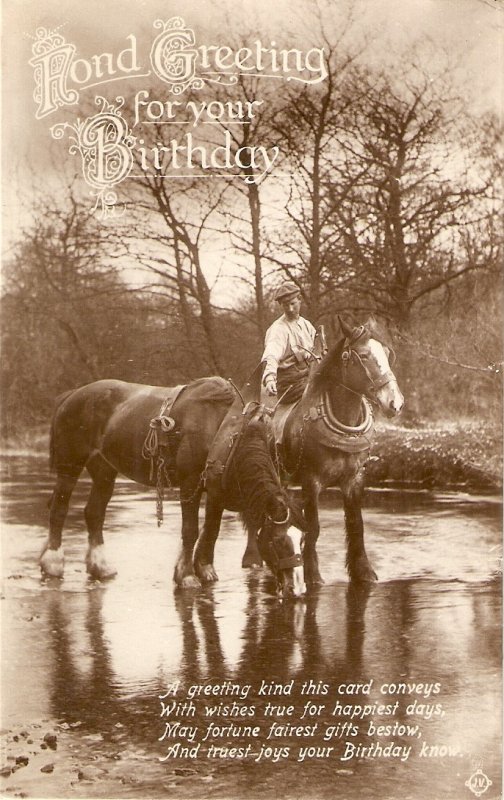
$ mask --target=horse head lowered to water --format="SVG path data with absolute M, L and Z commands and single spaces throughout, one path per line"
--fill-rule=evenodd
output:
M 301 597 L 305 592 L 304 574 L 301 547 L 303 537 L 304 521 L 301 510 L 283 488 L 271 456 L 263 407 L 258 403 L 248 403 L 239 415 L 232 407 L 220 427 L 210 450 L 205 470 L 206 499 L 204 527 L 197 543 L 193 560 L 195 573 L 203 583 L 216 580 L 217 576 L 213 564 L 215 542 L 219 532 L 223 508 L 239 511 L 249 538 L 256 542 L 260 555 L 276 578 L 278 593 L 283 597 Z
M 208 378 L 170 389 L 111 380 L 98 381 L 70 392 L 59 399 L 52 419 L 50 451 L 52 468 L 56 471 L 56 485 L 50 502 L 49 537 L 41 557 L 41 569 L 47 575 L 61 577 L 64 569 L 62 533 L 70 499 L 79 475 L 86 468 L 93 482 L 84 513 L 88 532 L 87 570 L 92 577 L 103 579 L 114 575 L 115 571 L 105 557 L 103 535 L 105 513 L 118 473 L 144 485 L 159 487 L 167 484 L 180 487 L 182 518 L 182 543 L 174 574 L 175 582 L 185 589 L 217 578 L 211 559 L 224 508 L 241 511 L 250 538 L 257 539 L 265 560 L 272 569 L 282 596 L 298 596 L 304 592 L 300 550 L 301 533 L 290 525 L 291 516 L 295 514 L 275 472 L 264 430 L 264 422 L 257 414 L 241 419 L 233 431 L 228 431 L 226 414 L 237 401 L 237 393 L 229 382 L 220 378 Z M 237 433 L 245 427 L 234 450 L 227 487 L 219 481 L 212 485 L 207 462 L 212 444 L 224 422 L 223 436 Z M 204 535 L 194 554 L 199 531 L 198 516 L 201 495 L 207 488 Z
M 389 418 L 400 413 L 404 400 L 391 367 L 394 352 L 386 343 L 384 336 L 373 321 L 353 328 L 340 319 L 342 338 L 311 369 L 307 386 L 301 399 L 283 415 L 282 431 L 277 430 L 276 413 L 273 419 L 279 459 L 286 481 L 301 485 L 306 528 L 303 556 L 307 585 L 322 583 L 316 549 L 319 532 L 318 498 L 321 489 L 330 486 L 340 486 L 343 498 L 347 546 L 346 563 L 351 579 L 363 581 L 376 580 L 376 575 L 368 560 L 364 544 L 364 533 L 361 509 L 363 489 L 364 465 L 368 458 L 374 427 L 372 407 L 377 408 Z M 245 567 L 258 562 L 255 540 L 249 539 L 243 562 Z

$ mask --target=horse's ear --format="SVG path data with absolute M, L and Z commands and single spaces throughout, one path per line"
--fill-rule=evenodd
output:
M 352 337 L 353 331 L 355 329 L 346 323 L 340 315 L 338 315 L 338 319 L 340 326 L 342 332 L 345 337 L 350 339 Z
M 374 314 L 370 314 L 368 318 L 365 323 L 365 327 L 369 330 L 375 330 L 378 324 Z

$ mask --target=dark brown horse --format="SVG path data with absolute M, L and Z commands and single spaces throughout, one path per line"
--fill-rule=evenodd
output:
M 217 580 L 217 574 L 213 566 L 214 548 L 219 532 L 223 508 L 239 512 L 250 539 L 256 542 L 261 556 L 274 574 L 281 597 L 301 597 L 306 591 L 301 551 L 302 533 L 304 522 L 301 512 L 282 486 L 270 453 L 264 408 L 257 402 L 248 403 L 240 414 L 238 402 L 235 402 L 221 425 L 210 450 L 205 470 L 205 483 L 207 494 L 205 509 L 205 523 L 194 552 L 194 567 L 196 575 L 204 583 Z
M 116 477 L 119 473 L 142 484 L 152 486 L 157 484 L 159 463 L 146 458 L 145 447 L 153 421 L 168 407 L 176 427 L 167 437 L 163 452 L 162 477 L 168 477 L 172 485 L 179 486 L 182 514 L 182 543 L 174 574 L 175 583 L 184 588 L 201 585 L 194 571 L 193 554 L 198 535 L 198 515 L 208 454 L 218 431 L 237 394 L 228 381 L 217 377 L 197 380 L 185 387 L 171 389 L 107 380 L 99 381 L 69 392 L 59 400 L 52 420 L 50 449 L 51 466 L 58 474 L 50 505 L 49 537 L 41 557 L 41 570 L 49 576 L 62 577 L 64 567 L 62 532 L 72 492 L 80 474 L 86 468 L 92 479 L 92 486 L 85 510 L 89 547 L 86 559 L 88 573 L 93 577 L 103 579 L 114 575 L 115 571 L 105 558 L 103 539 L 103 526 L 106 509 L 113 492 Z M 197 563 L 201 578 L 206 581 L 215 579 L 208 569 L 206 556 L 218 533 L 223 509 L 227 507 L 241 511 L 253 541 L 261 529 L 262 555 L 275 573 L 283 595 L 299 594 L 304 590 L 296 566 L 299 560 L 294 558 L 300 535 L 289 531 L 289 508 L 287 499 L 278 481 L 265 439 L 263 420 L 256 419 L 234 456 L 239 483 L 251 496 L 237 499 L 233 469 L 228 489 L 230 499 L 216 486 L 210 488 L 204 529 L 204 543 L 199 547 Z M 257 478 L 257 465 L 253 461 L 262 455 L 259 470 L 268 469 L 272 479 L 259 496 L 247 489 L 247 468 Z M 252 512 L 247 502 L 256 502 L 256 509 Z M 254 452 L 244 447 L 255 442 Z M 279 552 L 279 560 L 275 561 L 274 552 Z
M 372 320 L 364 326 L 350 327 L 340 320 L 343 337 L 318 364 L 312 366 L 307 387 L 300 401 L 293 407 L 286 420 L 278 450 L 285 477 L 289 482 L 301 485 L 306 528 L 304 555 L 305 579 L 308 585 L 322 583 L 316 549 L 319 532 L 318 499 L 321 489 L 330 486 L 340 486 L 343 498 L 347 546 L 346 564 L 351 579 L 362 581 L 376 580 L 377 576 L 369 563 L 364 544 L 364 533 L 361 509 L 362 501 L 364 464 L 368 458 L 373 428 L 371 405 L 382 411 L 389 418 L 401 412 L 404 400 L 388 361 L 393 352 Z M 247 567 L 258 562 L 256 543 L 250 538 L 242 564 Z

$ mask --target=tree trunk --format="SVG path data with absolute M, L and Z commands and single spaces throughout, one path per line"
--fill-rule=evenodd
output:
M 197 291 L 197 297 L 201 313 L 201 320 L 204 331 L 206 335 L 208 351 L 210 358 L 212 370 L 221 376 L 225 374 L 225 369 L 223 360 L 221 354 L 217 336 L 215 315 L 211 302 L 211 294 L 207 282 L 200 265 L 198 249 L 193 247 L 191 251 L 192 262 L 195 270 Z
M 254 283 L 257 314 L 257 323 L 261 340 L 263 339 L 266 329 L 266 319 L 261 258 L 260 245 L 260 203 L 259 192 L 257 184 L 253 183 L 248 185 L 248 198 L 251 217 L 252 243 L 252 250 L 254 261 L 254 273 L 255 279 Z

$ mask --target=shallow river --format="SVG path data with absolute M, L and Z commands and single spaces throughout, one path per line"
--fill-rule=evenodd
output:
M 119 482 L 107 515 L 106 547 L 119 575 L 104 584 L 88 580 L 84 566 L 86 545 L 82 509 L 89 485 L 82 479 L 75 492 L 64 539 L 66 568 L 64 580 L 41 580 L 36 558 L 46 537 L 47 502 L 53 482 L 43 459 L 14 457 L 3 460 L 2 569 L 2 796 L 132 798 L 313 798 L 457 800 L 500 797 L 501 705 L 501 498 L 368 490 L 365 511 L 367 551 L 380 581 L 368 590 L 350 587 L 345 572 L 343 518 L 338 493 L 327 492 L 322 503 L 319 555 L 325 585 L 299 602 L 280 603 L 267 570 L 243 571 L 240 566 L 245 537 L 235 516 L 226 513 L 215 557 L 219 583 L 196 592 L 174 592 L 171 577 L 178 548 L 179 514 L 177 502 L 165 502 L 163 527 L 156 527 L 154 494 L 126 481 Z

